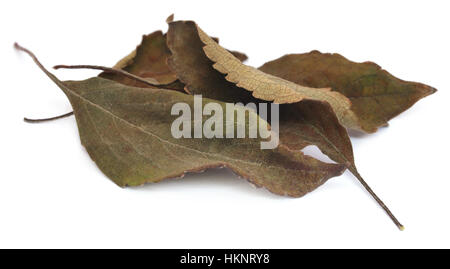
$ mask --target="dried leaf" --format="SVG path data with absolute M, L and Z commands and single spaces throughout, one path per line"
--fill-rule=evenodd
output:
M 175 83 L 177 79 L 176 75 L 171 70 L 167 65 L 167 59 L 170 55 L 170 52 L 167 47 L 165 35 L 160 30 L 143 36 L 141 44 L 132 52 L 117 63 L 114 68 L 123 70 L 140 77 L 148 79 L 152 84 L 168 84 Z M 103 72 L 98 76 L 113 80 L 126 85 L 141 87 L 151 87 L 135 80 L 116 74 Z
M 240 61 L 243 62 L 247 60 L 248 58 L 249 57 L 245 54 L 241 52 L 233 50 L 228 50 L 229 54 L 230 53 Z
M 386 125 L 388 121 L 410 107 L 420 99 L 433 93 L 437 90 L 421 83 L 403 81 L 395 77 L 372 62 L 357 63 L 350 61 L 338 54 L 321 53 L 317 51 L 303 54 L 291 54 L 269 62 L 258 68 L 264 72 L 291 81 L 298 84 L 316 88 L 329 87 L 349 98 L 352 104 L 351 108 L 359 118 L 363 130 L 367 132 L 375 132 L 378 127 Z
M 312 191 L 331 177 L 340 175 L 346 167 L 339 164 L 327 164 L 297 152 L 292 152 L 280 147 L 274 150 L 260 150 L 259 139 L 177 139 L 172 136 L 170 126 L 176 117 L 171 115 L 171 108 L 174 103 L 184 102 L 193 107 L 193 97 L 179 92 L 161 89 L 147 89 L 127 86 L 113 81 L 97 77 L 82 81 L 60 81 L 40 64 L 31 52 L 16 45 L 16 47 L 29 53 L 38 65 L 48 76 L 66 95 L 72 104 L 78 125 L 81 141 L 91 157 L 105 174 L 120 186 L 139 185 L 149 182 L 157 182 L 163 179 L 182 176 L 187 172 L 197 172 L 208 168 L 225 166 L 258 186 L 264 187 L 273 193 L 298 197 Z

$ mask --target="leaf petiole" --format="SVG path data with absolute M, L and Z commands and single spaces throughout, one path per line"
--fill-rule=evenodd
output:
M 47 118 L 36 119 L 32 119 L 25 117 L 24 116 L 24 121 L 28 123 L 38 123 L 50 121 L 59 119 L 68 117 L 72 115 L 73 115 L 73 110 L 72 112 L 66 113 L 58 116 Z

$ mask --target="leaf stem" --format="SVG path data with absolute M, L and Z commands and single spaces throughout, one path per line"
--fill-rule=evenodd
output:
M 395 224 L 402 232 L 404 229 L 404 227 L 393 214 L 390 210 L 384 203 L 375 193 L 365 181 L 359 173 L 354 165 L 350 165 L 349 169 L 364 187 L 367 191 L 383 209 Z
M 59 119 L 71 116 L 72 114 L 73 116 L 73 111 L 68 113 L 67 113 L 57 116 L 48 118 L 36 119 L 32 119 L 24 117 L 24 121 L 28 123 L 38 123 L 50 121 Z
M 101 66 L 93 65 L 57 65 L 52 68 L 57 69 L 90 69 L 101 70 L 108 73 L 112 73 L 120 75 L 122 75 L 129 78 L 146 84 L 150 86 L 155 87 L 167 86 L 169 84 L 159 84 L 156 80 L 149 78 L 145 79 L 127 72 L 123 70 Z M 149 81 L 152 80 L 153 82 Z

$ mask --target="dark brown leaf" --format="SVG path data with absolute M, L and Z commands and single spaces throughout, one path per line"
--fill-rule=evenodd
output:
M 246 103 L 255 100 L 250 93 L 238 87 L 231 83 L 224 81 L 223 75 L 213 69 L 211 60 L 208 59 L 202 50 L 203 44 L 199 38 L 196 30 L 195 23 L 191 22 L 176 21 L 169 24 L 169 29 L 167 35 L 167 43 L 172 55 L 168 60 L 169 67 L 176 73 L 179 80 L 186 85 L 185 90 L 191 94 L 201 94 L 206 97 L 226 102 L 242 102 Z
M 154 84 L 176 84 L 176 76 L 167 65 L 167 59 L 170 55 L 170 52 L 167 47 L 165 35 L 160 30 L 143 36 L 141 44 L 130 54 L 119 61 L 114 67 L 114 68 L 123 70 L 134 75 L 147 79 Z M 150 86 L 129 78 L 116 74 L 103 72 L 98 76 L 113 80 L 126 85 L 141 87 L 150 87 Z

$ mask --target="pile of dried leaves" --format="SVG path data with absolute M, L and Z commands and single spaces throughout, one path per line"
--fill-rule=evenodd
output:
M 315 51 L 303 54 L 290 54 L 269 62 L 258 68 L 254 68 L 241 63 L 248 57 L 243 53 L 227 50 L 218 44 L 218 39 L 210 37 L 193 21 L 173 21 L 173 15 L 167 21 L 170 26 L 166 35 L 159 31 L 143 36 L 142 43 L 131 53 L 112 68 L 82 65 L 74 66 L 55 66 L 55 68 L 92 68 L 104 71 L 98 76 L 81 81 L 61 81 L 43 67 L 31 52 L 17 44 L 16 48 L 29 54 L 50 79 L 66 94 L 71 103 L 78 125 L 81 142 L 103 173 L 120 186 L 133 186 L 181 176 L 188 172 L 196 172 L 215 167 L 227 167 L 243 178 L 276 194 L 299 197 L 315 189 L 332 177 L 341 175 L 345 169 L 349 169 L 383 208 L 399 228 L 403 227 L 357 172 L 347 128 L 368 133 L 376 132 L 378 127 L 387 125 L 389 120 L 407 109 L 420 99 L 435 92 L 435 88 L 419 83 L 403 81 L 393 76 L 372 62 L 358 63 L 352 62 L 338 54 L 325 54 Z M 174 118 L 170 110 L 173 104 L 183 102 L 193 106 L 194 94 L 199 94 L 218 103 L 274 102 L 280 104 L 279 131 L 280 146 L 271 150 L 260 150 L 258 139 L 243 138 L 235 139 L 175 139 L 169 130 Z M 337 163 L 325 163 L 304 154 L 301 150 L 308 145 L 314 145 Z M 49 119 L 27 121 L 44 121 Z

